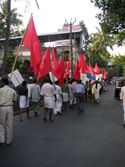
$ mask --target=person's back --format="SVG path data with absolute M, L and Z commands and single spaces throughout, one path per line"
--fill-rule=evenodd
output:
M 68 84 L 69 89 L 69 93 L 72 94 L 74 93 L 74 85 L 71 83 Z
M 54 121 L 51 119 L 54 107 L 54 95 L 55 97 L 54 92 L 54 87 L 55 86 L 51 85 L 50 79 L 48 78 L 47 77 L 45 82 L 47 83 L 44 83 L 41 89 L 41 90 L 40 94 L 43 100 L 44 106 L 44 119 L 43 117 L 44 121 L 47 121 L 47 113 L 50 115 L 48 115 L 49 117 L 49 121 Z
M 38 102 L 40 99 L 40 86 L 38 84 L 34 84 L 31 88 L 30 92 L 32 101 L 34 102 Z
M 4 130 L 5 128 L 5 132 L 4 136 L 6 136 L 5 139 L 6 144 L 10 144 L 12 143 L 13 131 L 13 102 L 17 100 L 17 96 L 16 91 L 12 88 L 9 87 L 9 82 L 7 78 L 2 78 L 3 87 L 1 88 L 0 89 L 0 123 L 2 126 Z M 1 144 L 1 140 L 0 142 Z
M 59 85 L 55 85 L 55 86 L 56 87 L 55 94 L 59 95 L 62 94 L 61 87 Z
M 24 96 L 22 95 L 27 96 L 28 96 L 28 88 L 26 86 L 20 85 L 19 90 L 18 88 L 18 93 L 20 96 Z
M 16 101 L 16 96 L 17 98 L 15 90 L 12 88 L 11 88 L 7 85 L 1 88 L 0 89 L 0 99 L 1 97 L 0 101 L 0 105 L 13 105 L 13 101 Z
M 20 95 L 19 102 L 19 109 L 20 107 L 19 114 L 19 120 L 22 121 L 22 112 L 25 108 L 26 109 L 27 115 L 28 120 L 30 118 L 29 113 L 29 102 L 28 93 L 27 82 L 25 81 L 23 81 L 21 86 L 19 87 L 18 91 L 19 97 Z
M 69 88 L 67 83 L 64 83 L 64 84 L 61 89 L 62 89 L 62 92 L 68 93 L 69 92 Z
M 76 93 L 80 93 L 84 94 L 85 93 L 85 89 L 83 84 L 79 83 L 76 85 Z
M 99 93 L 101 86 L 98 81 L 95 81 L 95 84 L 93 86 L 94 100 L 98 103 L 99 103 Z
M 43 84 L 41 91 L 41 95 L 45 96 L 49 96 L 47 97 L 52 96 L 54 95 L 54 89 L 53 85 L 50 84 L 50 83 L 47 83 Z
M 83 106 L 82 105 L 84 100 L 84 96 L 85 90 L 84 86 L 81 82 L 81 80 L 79 80 L 77 85 L 76 86 L 76 96 L 77 106 L 78 112 L 82 111 L 83 113 Z

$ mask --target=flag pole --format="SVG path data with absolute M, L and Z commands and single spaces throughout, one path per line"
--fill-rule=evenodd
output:
M 53 87 L 55 84 L 55 79 L 53 75 L 52 68 L 52 63 L 51 65 L 51 69 L 52 79 Z M 49 48 L 50 50 L 50 45 Z M 51 58 L 52 60 L 52 57 Z M 51 61 L 51 60 L 50 59 L 50 61 Z
M 31 20 L 33 13 L 31 13 L 31 15 L 26 28 L 20 43 L 17 49 L 15 54 L 15 58 L 12 68 L 10 77 L 10 81 L 12 78 L 12 74 L 14 70 L 17 59 L 20 49 L 21 46 L 26 32 L 29 24 Z

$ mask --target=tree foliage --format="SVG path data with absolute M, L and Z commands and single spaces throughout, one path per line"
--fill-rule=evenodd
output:
M 18 13 L 17 14 L 17 9 L 15 8 L 11 10 L 10 15 L 10 36 L 15 36 L 20 35 L 22 34 L 22 30 L 20 30 L 20 26 L 22 25 L 22 21 L 21 19 L 22 15 Z M 7 18 L 8 12 L 7 5 L 7 1 L 2 1 L 0 4 L 0 36 L 1 38 L 5 37 L 6 30 L 7 26 Z
M 115 37 L 114 39 L 113 35 L 104 34 L 103 32 L 98 29 L 98 32 L 93 34 L 91 34 L 88 46 L 87 47 L 87 53 L 89 57 L 93 55 L 94 54 L 100 55 L 103 59 L 107 61 L 108 60 L 110 59 L 110 55 L 108 51 L 107 52 L 107 47 L 111 47 L 109 48 L 113 49 L 113 45 L 115 44 Z
M 89 57 L 87 57 L 86 62 L 87 60 L 87 64 L 89 64 L 89 61 L 93 67 L 94 67 L 96 63 L 97 63 L 100 68 L 103 68 L 107 66 L 108 61 L 104 60 L 102 56 L 101 55 L 97 53 L 92 53 L 94 54 Z
M 13 64 L 15 59 L 15 56 L 12 54 L 8 54 L 7 58 L 6 67 L 6 71 L 4 72 L 9 73 L 10 73 L 12 69 Z M 18 70 L 22 72 L 24 68 L 24 64 L 18 57 L 15 68 L 16 68 L 20 69 Z
M 101 26 L 103 30 L 103 32 L 108 33 L 118 33 L 124 30 L 125 28 L 125 0 L 91 0 L 92 4 L 93 2 L 95 6 L 98 7 L 101 11 L 97 16 L 100 21 Z
M 113 66 L 117 72 L 117 73 L 119 76 L 123 76 L 124 75 L 125 77 L 125 55 L 121 55 L 117 56 L 113 58 L 112 59 Z
M 119 56 L 115 56 L 117 57 L 113 58 L 113 64 L 117 66 L 122 66 L 122 67 L 125 71 L 125 55 L 121 55 Z
M 89 39 L 89 37 L 88 30 L 85 24 L 84 25 L 84 21 L 80 21 L 79 23 L 81 27 L 81 29 L 83 30 L 85 37 L 87 43 Z

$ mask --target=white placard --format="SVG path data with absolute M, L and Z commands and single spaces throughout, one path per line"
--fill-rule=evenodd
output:
M 49 72 L 49 77 L 50 75 L 51 82 L 53 82 L 57 81 L 57 78 L 51 73 L 53 72 Z
M 11 81 L 14 85 L 16 87 L 20 85 L 20 83 L 21 85 L 24 80 L 18 69 L 17 68 L 14 72 L 13 70 L 12 76 L 11 78 L 11 73 L 9 74 L 8 75 Z

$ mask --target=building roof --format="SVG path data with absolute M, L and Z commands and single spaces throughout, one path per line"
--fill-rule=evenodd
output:
M 64 32 L 59 32 L 43 34 L 39 34 L 38 37 L 41 43 L 47 42 L 51 42 L 61 40 L 69 39 L 70 37 L 70 31 L 65 31 L 67 32 L 62 31 Z M 22 36 L 18 37 L 10 37 L 10 44 L 19 45 L 21 41 L 22 37 Z M 78 30 L 72 31 L 72 39 L 76 38 L 80 38 L 81 32 L 82 34 L 82 29 Z M 1 43 L 5 42 L 5 38 L 1 38 L 0 40 L 0 44 Z

